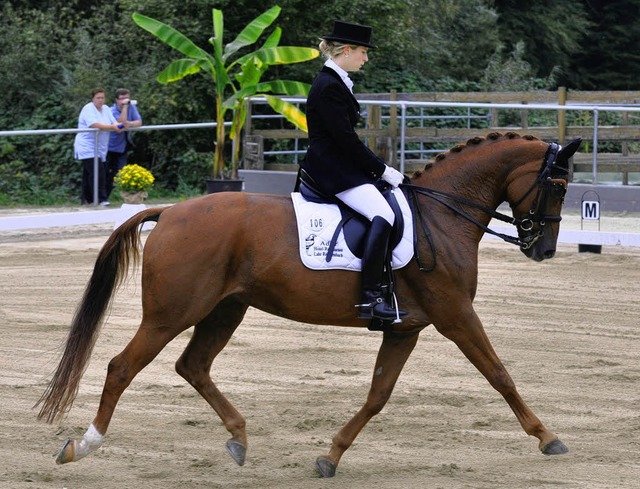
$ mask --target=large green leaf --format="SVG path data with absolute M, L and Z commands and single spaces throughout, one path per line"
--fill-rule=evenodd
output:
M 223 57 L 224 61 L 227 59 L 233 54 L 243 47 L 248 46 L 255 43 L 262 34 L 266 28 L 270 26 L 279 15 L 281 10 L 280 6 L 274 6 L 251 21 L 238 35 L 235 40 L 226 45 Z
M 213 76 L 216 83 L 216 98 L 219 100 L 223 98 L 225 89 L 230 83 L 229 70 L 225 65 L 223 57 L 223 47 L 224 23 L 222 10 L 214 9 L 212 11 L 212 17 L 214 36 L 209 41 L 213 48 L 215 61 L 213 67 L 215 75 Z
M 222 11 L 213 8 L 212 13 L 212 20 L 214 36 L 209 39 L 209 43 L 213 45 L 214 55 L 215 59 L 220 63 L 223 64 L 223 40 L 224 28 L 223 15 Z
M 273 32 L 272 32 L 264 43 L 262 47 L 263 48 L 269 48 L 278 46 L 279 43 L 281 38 L 282 33 L 282 29 L 280 27 L 276 27 Z
M 262 76 L 269 66 L 256 57 L 249 57 L 245 63 L 241 65 L 239 72 L 234 75 L 240 86 L 243 87 L 253 86 L 259 83 Z
M 263 48 L 248 54 L 237 60 L 237 63 L 243 63 L 252 56 L 258 57 L 261 61 L 267 65 L 290 64 L 302 62 L 314 59 L 319 56 L 319 51 L 314 48 L 287 46 L 278 46 L 269 48 Z
M 240 105 L 234 112 L 234 115 L 232 121 L 232 125 L 229 134 L 231 139 L 235 139 L 239 137 L 241 130 L 245 123 L 246 119 L 246 109 L 244 105 Z
M 188 57 L 201 60 L 210 60 L 211 56 L 205 51 L 196 45 L 187 37 L 175 29 L 161 22 L 137 13 L 133 13 L 132 17 L 135 23 L 152 34 L 171 47 L 177 50 Z
M 277 97 L 265 95 L 267 102 L 274 110 L 282 115 L 297 128 L 305 132 L 308 132 L 306 116 L 302 111 L 293 105 Z
M 157 77 L 157 79 L 160 83 L 165 84 L 179 80 L 189 75 L 197 73 L 202 70 L 199 63 L 190 58 L 175 60 L 160 73 Z
M 265 48 L 244 56 L 236 61 L 236 63 L 241 63 L 241 68 L 235 77 L 238 82 L 243 89 L 249 88 L 249 91 L 243 90 L 239 98 L 249 95 L 253 95 L 250 88 L 258 83 L 266 70 L 273 64 L 290 64 L 307 61 L 315 58 L 319 56 L 318 50 L 312 48 L 296 47 L 274 47 L 272 48 Z
M 308 95 L 311 85 L 302 82 L 286 80 L 276 80 L 272 81 L 264 82 L 254 85 L 245 87 L 228 98 L 224 102 L 224 106 L 228 108 L 233 108 L 240 100 L 250 96 L 265 95 L 269 93 L 291 96 L 298 96 L 305 97 Z
M 311 85 L 307 83 L 297 81 L 285 80 L 272 80 L 274 81 L 263 82 L 258 85 L 258 93 L 263 93 L 268 92 L 290 96 L 297 96 L 306 97 L 310 91 Z

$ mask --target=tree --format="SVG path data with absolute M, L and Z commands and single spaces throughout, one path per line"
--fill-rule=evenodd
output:
M 637 20 L 640 13 L 640 0 L 628 0 L 600 1 L 592 0 L 587 2 L 593 27 L 586 37 L 583 49 L 575 57 L 568 78 L 572 86 L 585 90 L 640 90 L 640 54 L 637 49 L 640 44 L 640 26 Z
M 158 75 L 158 81 L 165 84 L 180 80 L 189 75 L 201 72 L 208 76 L 214 85 L 216 104 L 216 143 L 213 170 L 214 177 L 222 179 L 226 176 L 223 151 L 226 138 L 224 124 L 227 111 L 232 110 L 233 118 L 231 138 L 237 140 L 245 120 L 244 97 L 263 94 L 272 108 L 283 115 L 300 129 L 306 130 L 306 120 L 303 114 L 294 106 L 277 97 L 271 96 L 269 92 L 287 95 L 307 95 L 309 86 L 298 82 L 283 80 L 260 83 L 262 76 L 270 65 L 296 63 L 309 60 L 319 56 L 316 49 L 278 46 L 281 35 L 281 28 L 276 28 L 259 49 L 234 60 L 233 56 L 242 48 L 253 45 L 280 14 L 281 8 L 277 6 L 268 10 L 251 21 L 231 43 L 223 44 L 224 25 L 222 11 L 213 8 L 213 37 L 208 41 L 212 46 L 212 55 L 195 44 L 180 32 L 161 22 L 139 14 L 133 14 L 133 19 L 137 24 L 186 57 L 174 61 Z M 232 178 L 237 179 L 238 153 L 234 150 L 230 169 Z
M 513 51 L 518 42 L 524 43 L 523 59 L 530 64 L 536 77 L 545 78 L 555 71 L 568 72 L 575 56 L 583 50 L 585 38 L 591 26 L 583 0 L 542 0 L 534 2 L 523 2 L 516 0 L 496 0 L 494 3 L 499 16 L 497 24 L 499 37 L 507 52 Z
M 409 66 L 415 66 L 421 76 L 432 79 L 449 78 L 460 80 L 478 80 L 482 77 L 483 71 L 499 43 L 496 24 L 497 18 L 495 11 L 483 0 L 437 0 L 426 2 L 414 1 L 413 14 L 409 18 L 411 30 L 404 46 L 410 51 Z
M 530 64 L 524 60 L 524 42 L 520 41 L 514 48 L 514 51 L 505 58 L 504 56 L 503 49 L 499 48 L 494 54 L 485 70 L 482 82 L 483 89 L 487 91 L 522 91 L 545 87 L 539 87 L 535 86 L 536 79 L 532 76 L 532 69 Z
M 57 89 L 57 82 L 63 75 L 64 60 L 68 59 L 68 52 L 72 45 L 64 25 L 59 22 L 50 13 L 36 10 L 16 11 L 9 2 L 0 5 L 0 15 L 3 19 L 3 28 L 0 32 L 0 73 L 0 111 L 4 116 L 0 116 L 0 127 L 7 127 L 6 124 L 11 124 L 10 128 L 15 128 L 18 121 L 34 112 L 43 98 Z M 53 63 L 54 59 L 62 60 L 62 63 Z

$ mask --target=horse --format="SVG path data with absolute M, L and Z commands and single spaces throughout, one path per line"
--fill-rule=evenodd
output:
M 244 465 L 248 443 L 245 419 L 214 384 L 210 371 L 213 361 L 229 341 L 250 306 L 280 317 L 306 323 L 366 328 L 368 320 L 358 319 L 354 305 L 358 303 L 359 273 L 342 270 L 310 271 L 297 258 L 298 242 L 294 212 L 290 196 L 229 192 L 200 196 L 171 206 L 145 209 L 119 226 L 102 246 L 82 298 L 75 313 L 61 359 L 44 393 L 34 407 L 41 406 L 37 418 L 51 423 L 64 417 L 73 403 L 113 294 L 142 254 L 142 318 L 138 330 L 122 352 L 110 361 L 96 415 L 82 439 L 68 439 L 56 458 L 58 465 L 79 460 L 101 446 L 120 396 L 136 376 L 176 336 L 193 326 L 193 335 L 174 368 L 213 408 L 230 434 L 225 446 L 237 465 Z M 567 180 L 569 160 L 580 144 L 579 139 L 563 147 L 529 135 L 507 132 L 475 137 L 444 152 L 408 177 L 402 187 L 414 209 L 414 261 L 395 271 L 396 293 L 407 318 L 384 329 L 368 395 L 362 407 L 334 436 L 329 451 L 316 457 L 315 466 L 321 477 L 334 477 L 339 461 L 369 420 L 384 408 L 421 331 L 429 325 L 457 345 L 460 350 L 507 402 L 526 434 L 537 438 L 542 454 L 557 455 L 569 452 L 565 444 L 541 422 L 520 396 L 513 381 L 494 350 L 472 305 L 477 287 L 479 242 L 485 232 L 494 232 L 488 226 L 495 217 L 517 226 L 517 236 L 500 235 L 518 246 L 526 257 L 538 261 L 554 257 Z M 141 224 L 155 220 L 156 224 L 141 247 Z M 510 203 L 512 217 L 496 212 L 503 202 Z

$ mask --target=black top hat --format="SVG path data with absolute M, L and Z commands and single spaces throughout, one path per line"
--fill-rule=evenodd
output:
M 372 28 L 371 26 L 362 25 L 336 20 L 334 23 L 333 32 L 329 35 L 320 38 L 327 41 L 335 41 L 347 44 L 374 48 L 378 47 L 370 43 L 371 40 Z

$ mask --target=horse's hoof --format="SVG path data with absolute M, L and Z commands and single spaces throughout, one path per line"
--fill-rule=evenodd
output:
M 232 439 L 231 439 L 226 442 L 226 447 L 229 453 L 234 460 L 239 466 L 243 466 L 245 462 L 246 452 L 246 447 L 241 443 Z
M 337 468 L 336 464 L 334 463 L 326 457 L 321 456 L 316 459 L 315 465 L 317 470 L 322 477 L 329 478 L 334 476 Z
M 74 440 L 68 439 L 59 453 L 56 458 L 56 464 L 60 465 L 63 464 L 74 461 L 75 457 Z
M 562 442 L 558 438 L 541 449 L 542 453 L 545 455 L 559 455 L 568 453 L 569 451 L 568 447 Z

